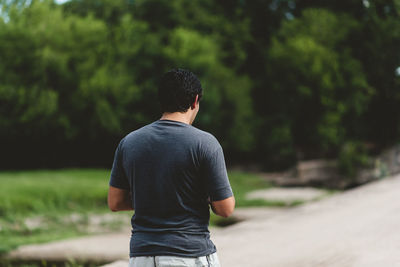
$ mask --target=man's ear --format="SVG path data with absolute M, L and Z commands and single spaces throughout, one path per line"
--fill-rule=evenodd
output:
M 194 109 L 195 109 L 198 104 L 198 101 L 199 95 L 196 95 L 195 99 L 191 106 L 192 111 Z

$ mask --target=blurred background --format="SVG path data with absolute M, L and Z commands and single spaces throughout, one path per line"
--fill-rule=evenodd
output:
M 80 210 L 104 210 L 109 171 L 117 144 L 125 134 L 160 118 L 157 96 L 157 82 L 162 74 L 174 67 L 191 69 L 200 78 L 204 91 L 201 109 L 194 125 L 215 135 L 222 145 L 234 181 L 243 192 L 268 185 L 268 173 L 288 172 L 304 161 L 323 160 L 334 164 L 340 179 L 356 178 L 359 168 L 377 166 L 371 159 L 400 143 L 400 0 L 175 0 L 72 0 L 68 1 L 34 0 L 0 0 L 0 170 L 0 192 L 3 198 L 0 205 L 0 232 L 8 241 L 0 245 L 0 251 L 6 251 L 21 244 L 52 239 L 40 226 L 55 227 L 60 220 L 55 214 Z M 264 205 L 266 202 L 256 202 L 239 198 L 239 205 Z M 33 228 L 27 227 L 27 217 L 40 214 L 40 218 L 33 221 Z M 93 188 L 94 177 L 101 177 L 101 182 Z M 78 230 L 74 229 L 63 235 L 72 237 Z M 73 225 L 78 220 L 66 219 L 61 221 Z M 265 173 L 263 177 L 253 177 L 254 173 Z M 88 224 L 87 217 L 79 217 Z M 26 239 L 16 240 L 20 234 Z
M 1 169 L 110 166 L 117 142 L 127 133 L 159 118 L 160 114 L 156 93 L 158 77 L 173 67 L 188 68 L 198 75 L 204 87 L 204 100 L 195 125 L 212 133 L 221 141 L 229 162 L 241 163 L 248 162 L 260 164 L 265 170 L 281 170 L 292 166 L 297 160 L 319 158 L 337 158 L 349 143 L 361 151 L 364 146 L 378 151 L 399 141 L 400 137 L 400 1 L 380 0 L 319 1 L 305 0 L 292 1 L 270 0 L 212 0 L 192 1 L 130 0 L 28 1 L 1 0 L 0 24 L 0 115 Z

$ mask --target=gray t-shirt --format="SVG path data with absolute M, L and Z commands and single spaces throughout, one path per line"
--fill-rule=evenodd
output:
M 208 198 L 215 202 L 233 196 L 228 178 L 222 148 L 215 137 L 188 124 L 169 120 L 159 120 L 130 133 L 121 140 L 116 151 L 109 184 L 114 187 L 131 191 L 132 197 L 132 202 L 135 212 L 132 218 L 132 233 L 130 245 L 130 257 L 143 256 L 171 255 L 189 257 L 195 257 L 204 256 L 215 252 L 216 248 L 210 239 L 208 228 L 210 214 Z

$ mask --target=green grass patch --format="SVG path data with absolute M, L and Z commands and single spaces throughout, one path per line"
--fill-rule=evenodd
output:
M 88 229 L 91 225 L 88 218 L 95 214 L 111 214 L 107 207 L 107 195 L 110 170 L 98 169 L 63 169 L 57 170 L 21 171 L 0 172 L 0 252 L 6 252 L 20 245 L 45 242 L 79 236 L 88 234 Z M 278 206 L 282 204 L 258 200 L 246 200 L 245 195 L 252 190 L 269 188 L 270 184 L 256 175 L 237 171 L 233 171 L 228 174 L 236 199 L 237 207 L 256 206 Z M 113 230 L 129 223 L 130 212 L 125 212 L 126 216 L 119 220 L 107 221 L 100 230 L 108 229 Z M 212 214 L 211 225 L 225 224 L 223 220 Z
M 235 197 L 236 203 L 236 207 L 262 206 L 281 206 L 285 204 L 278 202 L 273 202 L 262 200 L 257 199 L 253 200 L 246 199 L 246 194 L 251 191 L 270 188 L 271 184 L 257 175 L 249 173 L 236 171 L 231 171 L 233 172 L 229 172 L 229 177 L 230 181 Z
M 21 215 L 26 216 L 34 214 L 67 212 L 76 211 L 84 211 L 93 210 L 106 207 L 106 197 L 108 186 L 109 170 L 87 169 L 70 169 L 66 170 L 53 170 L 31 171 L 5 172 L 0 173 L 0 179 L 1 183 L 0 192 L 0 216 L 7 218 Z
M 67 169 L 63 170 L 20 171 L 0 172 L 0 241 L 0 253 L 6 252 L 22 244 L 38 243 L 67 238 L 87 234 L 87 230 L 84 226 L 88 223 L 85 214 L 94 213 L 107 213 L 107 202 L 106 198 L 108 188 L 109 170 L 89 169 Z M 70 218 L 72 213 L 76 215 Z

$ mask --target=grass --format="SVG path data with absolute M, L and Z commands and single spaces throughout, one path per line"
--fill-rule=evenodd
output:
M 233 172 L 229 172 L 229 177 L 232 189 L 235 196 L 236 203 L 236 207 L 264 206 L 283 206 L 287 205 L 283 202 L 277 201 L 268 201 L 260 199 L 254 199 L 252 200 L 246 199 L 246 195 L 251 191 L 262 189 L 266 189 L 271 187 L 270 183 L 264 179 L 261 178 L 257 175 L 250 173 L 235 171 L 231 171 Z
M 20 245 L 44 242 L 89 234 L 92 225 L 89 219 L 94 214 L 111 214 L 108 210 L 106 200 L 110 170 L 101 169 L 63 169 L 57 170 L 21 171 L 0 172 L 0 252 L 6 252 Z M 248 200 L 244 197 L 249 191 L 271 187 L 266 181 L 257 176 L 252 174 L 234 171 L 229 173 L 230 180 L 236 199 L 237 207 L 256 206 L 281 206 L 283 203 L 258 200 Z M 111 231 L 129 223 L 130 212 L 125 212 L 122 217 L 108 221 L 98 227 L 98 232 Z M 212 216 L 211 225 L 223 224 L 219 218 Z M 112 218 L 116 218 L 114 213 Z
M 23 244 L 38 243 L 82 235 L 88 232 L 81 226 L 85 224 L 84 220 L 66 220 L 70 214 L 77 214 L 102 213 L 107 212 L 106 201 L 109 171 L 105 170 L 83 169 L 63 170 L 17 171 L 0 173 L 0 241 L 0 252 L 5 252 Z M 39 225 L 35 227 L 27 225 L 29 219 Z
M 83 210 L 103 208 L 106 206 L 106 197 L 107 192 L 109 171 L 103 170 L 81 169 L 71 169 L 69 170 L 32 171 L 10 172 L 4 172 L 0 173 L 0 180 L 2 185 L 0 188 L 0 196 L 2 201 L 0 203 L 0 215 L 5 217 L 19 215 L 30 215 L 38 213 L 79 211 Z

